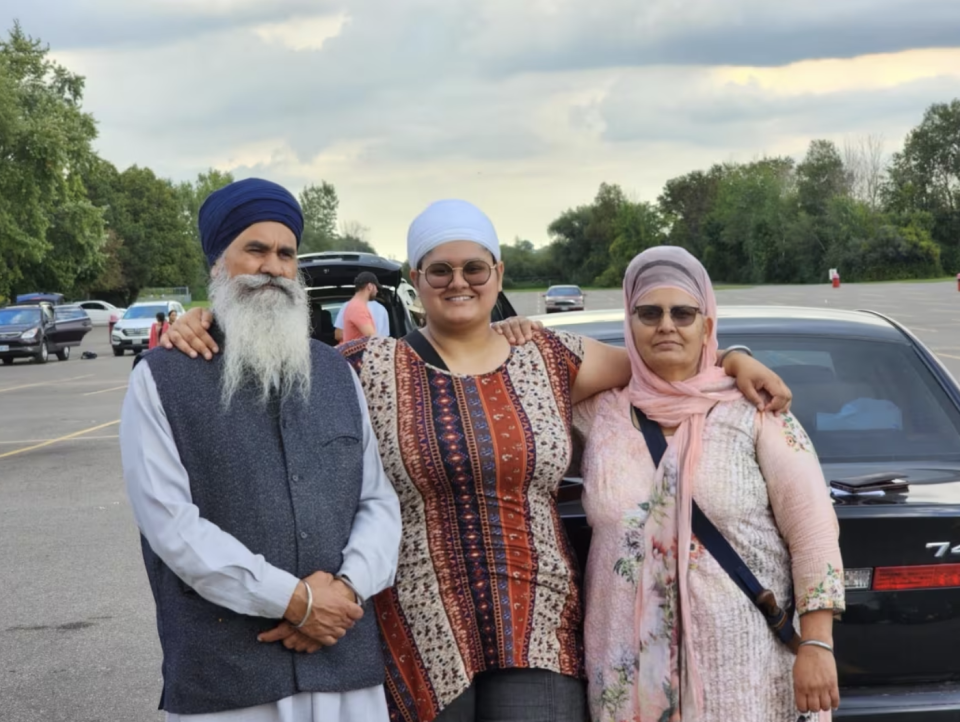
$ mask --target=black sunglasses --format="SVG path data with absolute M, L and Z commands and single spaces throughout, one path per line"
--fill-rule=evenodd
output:
M 647 326 L 654 326 L 659 325 L 668 309 L 654 305 L 642 305 L 634 307 L 633 312 L 641 323 Z M 679 327 L 690 326 L 695 320 L 700 311 L 697 307 L 680 305 L 669 308 L 669 314 L 674 324 Z
M 460 267 L 455 267 L 446 262 L 436 262 L 429 264 L 426 268 L 418 272 L 423 275 L 430 286 L 436 289 L 447 288 L 452 282 L 457 270 L 461 271 L 465 282 L 471 286 L 480 286 L 486 284 L 492 274 L 492 270 L 496 267 L 480 259 L 467 261 Z

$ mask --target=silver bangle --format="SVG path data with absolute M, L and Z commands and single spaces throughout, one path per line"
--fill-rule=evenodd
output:
M 750 348 L 744 345 L 733 345 L 726 349 L 724 355 L 734 352 L 738 352 L 743 353 L 751 357 L 754 357 Z
M 800 647 L 807 646 L 813 646 L 821 648 L 826 650 L 832 654 L 835 652 L 832 646 L 824 642 L 816 640 L 804 640 L 799 645 Z
M 298 624 L 294 625 L 298 629 L 303 627 L 309 619 L 312 611 L 313 597 L 311 588 L 305 580 L 301 580 L 307 592 L 307 603 L 306 612 L 302 621 Z
M 358 592 L 351 580 L 347 577 L 343 575 L 339 575 L 334 578 L 338 580 L 350 589 L 355 595 L 357 604 L 361 606 L 365 603 L 365 601 Z

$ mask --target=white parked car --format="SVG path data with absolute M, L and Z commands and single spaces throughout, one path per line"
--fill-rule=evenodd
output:
M 114 325 L 111 335 L 111 344 L 115 356 L 122 356 L 126 350 L 131 350 L 135 353 L 146 350 L 148 346 L 151 327 L 156 321 L 157 313 L 162 312 L 168 316 L 171 311 L 176 311 L 180 316 L 185 312 L 183 306 L 178 301 L 151 301 L 132 304 L 125 312 L 121 319 Z
M 94 326 L 102 326 L 110 324 L 111 316 L 120 317 L 125 313 L 126 309 L 117 307 L 105 301 L 93 300 L 88 300 L 70 304 L 85 309 Z

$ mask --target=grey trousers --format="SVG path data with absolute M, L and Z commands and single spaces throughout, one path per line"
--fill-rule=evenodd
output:
M 435 722 L 588 722 L 585 685 L 583 681 L 554 672 L 540 669 L 508 669 L 482 673 L 475 678 L 473 684 L 438 715 Z

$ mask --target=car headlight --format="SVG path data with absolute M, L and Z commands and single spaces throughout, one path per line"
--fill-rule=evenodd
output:
M 23 332 L 21 335 L 21 339 L 27 341 L 31 341 L 36 339 L 39 330 L 38 328 L 34 328 Z

